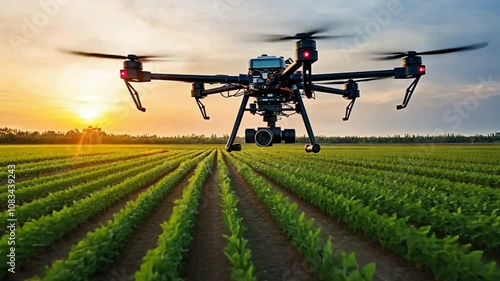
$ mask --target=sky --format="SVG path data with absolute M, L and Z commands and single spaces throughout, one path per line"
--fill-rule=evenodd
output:
M 264 43 L 253 40 L 257 34 L 293 34 L 326 24 L 333 28 L 327 34 L 352 34 L 351 38 L 329 41 L 318 41 L 319 61 L 313 65 L 313 73 L 326 73 L 388 69 L 402 66 L 400 61 L 373 61 L 368 53 L 380 51 L 423 51 L 471 44 L 488 41 L 489 47 L 477 51 L 422 57 L 428 73 L 422 77 L 408 108 L 398 111 L 395 106 L 401 103 L 411 80 L 397 80 L 391 79 L 360 84 L 361 97 L 357 101 L 349 121 L 341 121 L 348 101 L 338 96 L 317 93 L 315 99 L 305 101 L 315 135 L 340 136 L 346 135 L 379 136 L 398 134 L 429 134 L 456 133 L 468 135 L 500 132 L 500 56 L 497 52 L 500 45 L 499 6 L 495 0 L 466 1 L 462 0 L 422 1 L 388 0 L 322 0 L 318 1 L 298 0 L 256 1 L 231 0 L 185 1 L 135 0 L 86 1 L 66 0 L 0 1 L 0 50 L 3 70 L 0 76 L 0 127 L 43 131 L 47 130 L 64 131 L 93 125 L 111 133 L 144 134 L 167 136 L 182 135 L 223 135 L 231 132 L 240 102 L 239 98 L 226 99 L 215 94 L 204 99 L 210 121 L 203 120 L 194 99 L 190 95 L 190 83 L 158 81 L 134 84 L 140 94 L 145 113 L 137 110 L 123 82 L 119 77 L 122 61 L 79 57 L 62 53 L 61 49 L 120 54 L 157 54 L 170 56 L 173 61 L 144 63 L 144 70 L 156 73 L 225 74 L 231 75 L 246 74 L 249 59 L 264 54 L 294 57 L 294 42 Z M 297 115 L 279 120 L 278 126 L 296 129 L 298 135 L 305 134 L 302 118 Z M 245 129 L 265 126 L 261 116 L 244 115 L 238 135 L 243 135 Z

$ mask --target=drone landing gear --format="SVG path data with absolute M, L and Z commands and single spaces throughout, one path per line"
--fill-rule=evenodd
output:
M 406 90 L 406 93 L 402 104 L 401 105 L 397 105 L 397 110 L 400 110 L 406 108 L 410 100 L 412 95 L 414 92 L 419 81 L 421 76 L 420 75 L 416 77 L 416 78 L 410 85 Z
M 128 90 L 131 95 L 134 102 L 138 110 L 145 112 L 146 110 L 142 105 L 140 100 L 138 92 L 134 89 L 132 85 L 126 80 L 124 80 Z
M 318 153 L 320 150 L 320 145 L 316 143 L 317 144 L 310 145 L 312 144 L 306 144 L 305 147 L 305 151 L 309 153 L 311 152 Z
M 318 153 L 320 150 L 320 145 L 316 142 L 308 116 L 305 107 L 304 103 L 300 94 L 298 90 L 296 90 L 295 93 L 298 105 L 298 111 L 300 112 L 304 122 L 309 139 L 311 144 L 307 144 L 305 147 L 305 151 L 307 152 L 311 152 Z
M 350 103 L 349 103 L 346 108 L 345 117 L 341 120 L 345 121 L 348 121 L 352 111 L 356 98 L 355 98 L 353 99 L 352 99 Z
M 198 106 L 202 115 L 202 116 L 204 120 L 208 120 L 211 118 L 207 115 L 206 110 L 206 109 L 204 105 L 200 100 L 199 98 L 195 98 Z
M 237 132 L 241 123 L 244 112 L 249 99 L 249 95 L 243 95 L 242 101 L 236 118 L 234 126 L 229 139 L 226 145 L 226 151 L 230 152 L 233 151 L 241 151 L 241 144 L 234 144 L 234 142 L 236 138 Z

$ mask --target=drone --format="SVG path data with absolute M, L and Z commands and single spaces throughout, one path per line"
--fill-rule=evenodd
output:
M 328 30 L 324 28 L 318 28 L 306 32 L 298 33 L 292 36 L 278 35 L 268 35 L 262 41 L 273 42 L 295 40 L 295 59 L 278 56 L 263 55 L 250 59 L 247 73 L 233 76 L 227 75 L 202 75 L 151 73 L 143 70 L 143 63 L 161 58 L 157 56 L 139 56 L 131 54 L 126 56 L 76 51 L 65 51 L 75 55 L 112 59 L 124 59 L 123 67 L 120 71 L 120 77 L 124 82 L 138 110 L 143 112 L 147 110 L 142 106 L 139 94 L 130 82 L 150 82 L 154 80 L 176 81 L 192 83 L 191 97 L 195 99 L 202 116 L 206 120 L 210 119 L 202 100 L 209 95 L 227 93 L 226 97 L 242 97 L 241 102 L 232 131 L 225 147 L 228 152 L 241 151 L 242 145 L 234 143 L 244 114 L 248 112 L 253 115 L 261 115 L 268 126 L 245 130 L 245 143 L 254 143 L 260 147 L 269 147 L 276 143 L 295 143 L 296 134 L 294 129 L 282 129 L 276 126 L 278 119 L 294 114 L 301 114 L 310 143 L 305 145 L 305 152 L 318 153 L 321 149 L 315 138 L 304 103 L 303 98 L 312 99 L 318 93 L 339 95 L 350 101 L 346 107 L 344 121 L 349 119 L 356 99 L 360 97 L 358 83 L 388 78 L 413 80 L 407 89 L 402 103 L 396 106 L 398 110 L 406 108 L 422 76 L 426 74 L 426 66 L 422 64 L 422 55 L 434 55 L 473 50 L 487 47 L 487 42 L 451 48 L 422 52 L 413 51 L 376 53 L 378 60 L 402 59 L 402 67 L 396 67 L 392 69 L 337 73 L 312 74 L 312 64 L 318 61 L 317 39 L 340 39 L 346 35 L 317 35 Z M 343 90 L 326 85 L 343 84 Z M 221 84 L 206 89 L 207 84 Z M 254 101 L 249 104 L 250 97 Z

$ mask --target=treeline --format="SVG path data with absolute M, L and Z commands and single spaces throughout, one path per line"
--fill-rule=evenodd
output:
M 218 136 L 214 134 L 210 136 L 200 135 L 196 135 L 165 137 L 154 135 L 139 135 L 135 136 L 126 134 L 109 134 L 105 132 L 100 128 L 90 126 L 82 130 L 76 129 L 65 132 L 46 131 L 42 132 L 34 131 L 25 131 L 9 128 L 0 128 L 0 144 L 223 144 L 227 142 L 229 135 Z M 316 138 L 319 143 L 328 144 L 368 144 L 377 143 L 381 144 L 442 143 L 500 143 L 500 132 L 484 135 L 464 136 L 459 134 L 431 135 L 401 135 L 370 137 L 348 136 L 340 137 L 318 136 Z M 297 143 L 308 143 L 309 140 L 305 135 L 296 138 Z M 235 143 L 244 143 L 244 138 L 238 137 Z
M 16 129 L 6 128 L 0 128 L 0 144 L 221 144 L 227 141 L 228 135 L 221 136 L 212 135 L 208 137 L 204 135 L 176 136 L 172 137 L 163 137 L 155 135 L 137 135 L 135 136 L 127 134 L 110 134 L 105 132 L 100 128 L 91 126 L 82 130 L 76 129 L 65 132 L 46 131 L 42 132 L 34 131 L 24 131 Z M 237 140 L 241 142 L 242 138 Z
M 466 136 L 458 134 L 428 135 L 413 135 L 407 134 L 401 135 L 385 136 L 383 137 L 379 136 L 375 137 L 371 136 L 367 137 L 352 136 L 336 137 L 320 136 L 316 137 L 317 143 L 347 144 L 371 144 L 375 143 L 382 144 L 408 144 L 417 143 L 415 144 L 424 143 L 448 143 L 453 144 L 468 143 L 500 143 L 500 132 L 484 135 L 478 134 L 471 136 Z M 304 136 L 297 138 L 297 142 L 308 142 L 308 138 Z

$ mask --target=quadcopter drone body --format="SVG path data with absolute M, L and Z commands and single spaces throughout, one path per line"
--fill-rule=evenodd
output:
M 356 100 L 360 95 L 357 82 L 361 82 L 386 78 L 405 79 L 413 79 L 405 94 L 402 104 L 397 106 L 398 110 L 406 107 L 422 75 L 426 74 L 426 67 L 422 63 L 421 55 L 430 55 L 477 49 L 485 47 L 487 43 L 476 44 L 468 46 L 418 53 L 413 51 L 405 52 L 385 53 L 384 60 L 403 58 L 401 67 L 385 70 L 338 73 L 312 74 L 312 64 L 318 60 L 318 52 L 315 39 L 339 38 L 344 36 L 320 36 L 314 35 L 323 30 L 314 30 L 306 33 L 299 33 L 294 36 L 276 36 L 270 41 L 296 40 L 294 59 L 263 55 L 256 58 L 250 59 L 248 73 L 235 76 L 217 75 L 162 74 L 143 71 L 142 62 L 156 58 L 155 56 L 143 56 L 139 57 L 134 55 L 122 56 L 71 51 L 72 54 L 105 58 L 116 58 L 125 59 L 120 74 L 126 85 L 137 108 L 141 111 L 146 111 L 141 103 L 139 94 L 129 82 L 149 82 L 153 80 L 161 80 L 187 82 L 192 84 L 191 96 L 195 99 L 204 119 L 209 120 L 206 110 L 201 100 L 209 95 L 237 91 L 233 96 L 243 96 L 232 131 L 226 146 L 227 151 L 241 151 L 241 145 L 234 142 L 245 111 L 263 116 L 263 120 L 268 126 L 255 129 L 245 129 L 245 143 L 255 143 L 259 146 L 266 147 L 279 142 L 295 143 L 295 129 L 282 129 L 276 126 L 279 117 L 296 113 L 301 115 L 310 141 L 305 147 L 306 152 L 320 152 L 320 146 L 315 139 L 302 96 L 311 99 L 316 92 L 339 95 L 351 101 L 345 111 L 344 121 L 348 120 Z M 344 84 L 344 89 L 339 89 L 317 84 Z M 223 84 L 222 86 L 206 89 L 205 84 Z M 250 98 L 254 99 L 253 103 L 248 104 Z

